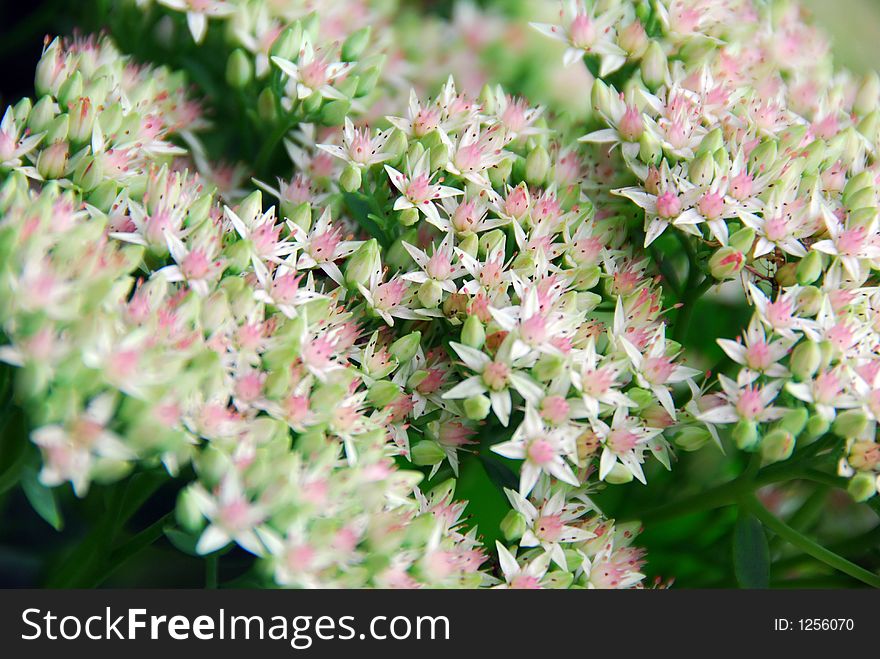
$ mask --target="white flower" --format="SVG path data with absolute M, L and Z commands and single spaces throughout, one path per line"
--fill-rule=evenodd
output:
M 619 69 L 626 61 L 626 53 L 615 43 L 616 33 L 614 29 L 623 16 L 625 11 L 622 5 L 596 16 L 594 7 L 588 12 L 583 2 L 576 0 L 568 0 L 564 5 L 562 16 L 562 24 L 531 23 L 531 26 L 547 36 L 565 43 L 569 46 L 564 54 L 564 64 L 568 66 L 582 58 L 585 54 L 599 56 L 601 61 L 599 75 L 604 77 Z
M 430 167 L 430 151 L 426 151 L 413 167 L 407 162 L 408 174 L 405 175 L 392 167 L 384 165 L 393 185 L 403 195 L 396 199 L 393 209 L 397 211 L 412 208 L 418 209 L 432 224 L 439 225 L 440 220 L 436 202 L 448 197 L 463 195 L 463 191 L 452 187 L 430 183 L 433 177 Z
M 209 17 L 225 17 L 234 13 L 237 9 L 232 3 L 224 0 L 156 0 L 161 4 L 181 12 L 185 12 L 187 24 L 195 43 L 201 43 L 207 30 L 207 21 Z
M 344 122 L 342 141 L 342 146 L 330 144 L 316 144 L 318 148 L 357 167 L 365 168 L 375 164 L 383 162 L 391 158 L 392 154 L 387 154 L 383 150 L 390 135 L 390 131 L 382 131 L 371 137 L 369 128 L 356 128 L 350 118 L 346 116 Z

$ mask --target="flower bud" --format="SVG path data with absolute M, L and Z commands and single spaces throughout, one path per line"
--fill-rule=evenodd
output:
M 474 258 L 477 257 L 479 250 L 479 238 L 477 234 L 469 232 L 460 239 L 458 246 L 459 249 L 463 252 Z
M 686 426 L 675 437 L 673 441 L 676 447 L 689 452 L 698 450 L 707 444 L 711 439 L 711 435 L 705 427 L 699 426 Z
M 363 97 L 370 93 L 375 89 L 384 68 L 385 55 L 376 58 L 376 63 L 365 67 L 361 72 L 360 78 L 355 96 L 359 98 Z
M 627 391 L 627 395 L 632 401 L 636 403 L 636 410 L 643 410 L 656 402 L 656 397 L 654 393 L 647 389 L 635 387 Z
M 485 341 L 485 330 L 481 321 L 475 316 L 472 315 L 467 317 L 463 324 L 461 332 L 461 342 L 466 345 L 473 348 L 478 349 L 482 347 Z
M 778 152 L 778 147 L 775 140 L 769 139 L 764 141 L 755 148 L 750 155 L 749 160 L 749 171 L 755 173 L 767 171 L 772 168 L 776 160 Z
M 72 75 L 65 80 L 60 87 L 56 97 L 61 107 L 66 108 L 73 104 L 83 94 L 83 77 L 81 71 L 74 71 Z
M 361 244 L 357 249 L 348 259 L 345 265 L 345 282 L 350 289 L 355 290 L 358 284 L 366 286 L 372 274 L 381 269 L 379 247 L 376 239 L 370 239 Z
M 411 449 L 411 458 L 413 463 L 418 466 L 432 466 L 438 464 L 445 458 L 445 454 L 442 448 L 438 443 L 428 440 L 423 440 L 416 443 Z
M 808 420 L 806 428 L 806 435 L 809 440 L 814 440 L 824 435 L 829 431 L 831 424 L 826 418 L 818 414 L 814 414 Z
M 65 114 L 61 114 L 51 121 L 46 128 L 46 134 L 43 140 L 43 144 L 66 141 L 69 130 L 69 115 Z
M 597 77 L 594 81 L 591 90 L 591 101 L 592 109 L 598 114 L 607 117 L 612 115 L 612 91 L 608 86 L 601 78 Z
M 400 387 L 396 384 L 387 380 L 379 380 L 369 387 L 367 394 L 367 400 L 378 408 L 383 408 L 392 403 L 400 394 Z
M 429 309 L 436 308 L 442 301 L 444 292 L 440 284 L 436 280 L 430 279 L 420 285 L 416 295 L 424 308 Z
M 761 443 L 761 454 L 763 459 L 767 462 L 777 462 L 788 459 L 791 455 L 795 446 L 795 440 L 791 433 L 781 428 L 776 428 L 765 435 Z
M 391 344 L 389 348 L 389 353 L 396 358 L 399 363 L 404 364 L 409 362 L 416 354 L 420 345 L 421 335 L 420 331 L 414 331 L 407 335 L 398 339 Z
M 100 162 L 95 160 L 92 156 L 84 156 L 81 160 L 74 173 L 73 178 L 73 182 L 82 189 L 82 191 L 87 192 L 95 188 L 103 180 L 102 168 Z
M 342 62 L 352 62 L 357 60 L 366 48 L 370 40 L 371 28 L 369 25 L 351 34 L 343 43 L 341 53 Z
M 656 41 L 651 41 L 642 59 L 640 68 L 642 80 L 652 92 L 665 83 L 668 77 L 668 68 L 667 57 L 660 44 Z
M 576 290 L 584 292 L 592 289 L 598 284 L 601 277 L 601 269 L 596 265 L 578 268 L 574 271 L 572 284 Z
M 853 104 L 853 109 L 857 115 L 863 116 L 875 110 L 880 102 L 880 78 L 876 72 L 872 71 L 865 76 L 862 81 Z
M 731 247 L 722 247 L 717 249 L 710 259 L 708 264 L 710 273 L 715 279 L 722 280 L 735 278 L 742 269 L 745 263 L 745 257 L 742 252 Z
M 661 143 L 651 130 L 645 130 L 639 141 L 639 157 L 642 162 L 648 165 L 659 165 L 663 154 Z
M 820 310 L 824 296 L 820 290 L 814 286 L 804 286 L 798 293 L 797 299 L 799 312 L 802 317 L 811 317 L 816 315 Z
M 857 472 L 850 480 L 847 486 L 847 490 L 856 502 L 863 502 L 869 499 L 877 493 L 880 479 L 870 472 Z
M 712 152 L 695 157 L 690 163 L 688 173 L 690 181 L 699 186 L 703 186 L 707 185 L 714 179 L 715 173 L 715 163 Z
M 821 276 L 823 268 L 823 260 L 820 252 L 813 250 L 808 253 L 797 265 L 796 272 L 796 279 L 798 284 L 805 286 L 813 283 Z
M 63 177 L 67 168 L 68 160 L 68 145 L 64 142 L 55 142 L 39 153 L 36 164 L 37 170 L 44 179 L 59 179 Z
M 724 139 L 722 131 L 720 128 L 716 128 L 705 135 L 698 147 L 695 155 L 698 156 L 709 154 L 713 155 L 720 149 L 724 148 Z
M 242 49 L 236 48 L 230 55 L 227 61 L 226 70 L 226 81 L 233 89 L 241 89 L 248 85 L 253 76 L 253 66 L 251 58 Z
M 360 189 L 362 181 L 362 174 L 360 168 L 353 164 L 349 164 L 344 169 L 340 177 L 340 187 L 346 192 L 354 192 Z
M 858 132 L 866 138 L 873 144 L 878 138 L 878 132 L 880 132 L 880 110 L 875 110 L 868 114 L 858 123 L 857 128 Z
M 463 407 L 465 412 L 465 416 L 470 420 L 478 421 L 487 417 L 491 409 L 491 401 L 486 395 L 475 395 L 464 400 Z
M 417 209 L 413 208 L 405 208 L 398 213 L 398 220 L 401 225 L 407 227 L 415 225 L 419 220 L 419 213 Z
M 549 154 L 545 148 L 539 145 L 532 150 L 526 158 L 525 167 L 525 179 L 530 185 L 539 186 L 543 183 L 549 171 L 551 163 Z
M 303 30 L 300 22 L 296 21 L 294 24 L 284 30 L 276 39 L 273 43 L 270 49 L 270 55 L 272 56 L 290 60 L 296 56 L 302 45 Z
M 741 420 L 734 425 L 731 435 L 739 449 L 746 451 L 753 451 L 757 446 L 760 439 L 760 435 L 756 423 L 751 421 Z
M 532 368 L 531 372 L 538 381 L 547 382 L 552 380 L 557 377 L 563 372 L 565 365 L 561 356 L 555 354 L 545 353 L 538 360 Z
M 351 102 L 347 99 L 335 99 L 325 103 L 321 108 L 320 120 L 323 125 L 328 126 L 339 126 L 343 125 L 345 119 L 351 109 Z
M 515 542 L 520 539 L 528 528 L 526 518 L 521 512 L 511 509 L 505 516 L 500 523 L 500 529 L 504 537 L 507 542 Z
M 638 59 L 644 54 L 648 47 L 649 43 L 649 39 L 645 30 L 641 22 L 637 18 L 630 23 L 618 31 L 618 45 L 629 54 L 631 59 Z
M 257 101 L 257 112 L 260 119 L 267 123 L 275 123 L 278 115 L 276 99 L 275 95 L 270 87 L 265 87 L 258 96 Z
M 194 495 L 192 491 L 192 486 L 188 486 L 180 491 L 178 495 L 175 507 L 175 518 L 180 527 L 186 531 L 192 533 L 198 533 L 204 526 L 205 520 L 199 509 Z
M 801 434 L 805 428 L 809 417 L 809 413 L 805 407 L 790 409 L 778 422 L 777 427 L 785 430 L 790 433 L 795 437 Z
M 386 142 L 384 150 L 386 154 L 391 154 L 393 157 L 393 161 L 398 159 L 408 150 L 408 140 L 406 134 L 398 128 L 394 128 L 391 134 Z
M 494 229 L 481 235 L 479 242 L 480 249 L 479 254 L 482 259 L 497 249 L 504 250 L 506 239 L 504 232 L 499 229 Z
M 490 181 L 495 188 L 503 188 L 508 181 L 511 174 L 513 163 L 510 158 L 506 158 L 488 170 Z
M 794 349 L 791 354 L 790 365 L 791 370 L 796 379 L 801 380 L 808 380 L 816 373 L 820 366 L 822 359 L 821 349 L 816 342 L 808 340 L 802 340 Z
M 864 436 L 869 426 L 869 419 L 865 412 L 859 409 L 851 409 L 839 413 L 836 417 L 832 425 L 832 431 L 837 435 L 844 438 L 856 438 Z
M 729 247 L 744 253 L 748 253 L 751 251 L 756 235 L 754 230 L 749 227 L 745 227 L 730 235 L 728 243 Z
M 111 180 L 105 180 L 92 190 L 87 197 L 89 203 L 105 213 L 109 212 L 118 194 L 117 185 L 115 181 Z
M 43 96 L 37 102 L 30 111 L 27 118 L 27 127 L 34 133 L 42 132 L 47 129 L 50 123 L 55 117 L 58 111 L 58 107 L 50 96 Z
M 797 264 L 793 262 L 785 264 L 778 268 L 775 274 L 775 278 L 779 285 L 784 288 L 794 286 L 797 281 L 796 272 L 797 274 Z
M 633 480 L 633 475 L 630 470 L 620 463 L 616 463 L 609 473 L 607 474 L 603 480 L 608 483 L 615 485 L 628 483 Z

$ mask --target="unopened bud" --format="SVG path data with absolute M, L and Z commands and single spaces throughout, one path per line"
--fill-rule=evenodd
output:
M 745 227 L 733 233 L 729 238 L 728 243 L 729 247 L 744 253 L 748 253 L 751 251 L 756 235 L 755 230 L 749 227 Z
M 539 145 L 532 150 L 526 158 L 525 167 L 525 179 L 530 185 L 537 186 L 541 185 L 544 181 L 550 168 L 551 162 L 549 154 L 545 148 Z
M 809 416 L 807 409 L 802 407 L 789 410 L 778 422 L 778 427 L 787 431 L 796 437 L 802 433 L 806 426 Z
M 274 123 L 277 119 L 278 114 L 277 109 L 276 97 L 270 87 L 265 87 L 260 93 L 257 99 L 257 112 L 260 119 L 268 123 Z
M 798 284 L 805 286 L 813 283 L 821 276 L 823 268 L 823 260 L 820 252 L 813 250 L 808 253 L 797 265 L 796 272 L 796 279 Z
M 491 401 L 486 395 L 475 395 L 464 400 L 463 407 L 467 418 L 476 421 L 481 420 L 487 417 L 491 409 Z
M 58 179 L 63 177 L 67 168 L 68 158 L 68 145 L 64 142 L 55 142 L 41 152 L 38 157 L 36 165 L 38 173 L 45 179 Z
M 416 354 L 420 345 L 421 335 L 420 331 L 415 331 L 393 342 L 389 348 L 390 353 L 400 364 L 408 363 Z
M 369 387 L 367 394 L 367 400 L 378 408 L 384 408 L 395 400 L 400 394 L 400 387 L 396 384 L 387 380 L 379 380 Z
M 349 164 L 344 169 L 340 177 L 340 187 L 346 192 L 354 192 L 360 189 L 362 181 L 362 174 L 360 168 L 353 164 Z
M 858 502 L 866 501 L 876 494 L 880 485 L 880 478 L 871 472 L 857 472 L 850 480 L 847 486 L 847 490 L 854 500 Z
M 350 289 L 356 289 L 358 284 L 368 286 L 369 280 L 372 274 L 381 268 L 379 248 L 376 239 L 370 239 L 361 244 L 346 262 L 345 269 L 345 282 Z
M 804 286 L 798 293 L 797 299 L 798 303 L 799 314 L 804 317 L 811 317 L 816 315 L 821 308 L 822 302 L 824 297 L 821 291 L 815 286 Z
M 639 157 L 642 162 L 648 165 L 659 165 L 663 154 L 662 146 L 658 138 L 649 129 L 643 132 L 639 142 Z
M 100 183 L 103 177 L 101 163 L 90 156 L 84 156 L 81 160 L 74 173 L 73 182 L 85 192 L 91 191 Z
M 778 462 L 789 458 L 794 450 L 795 440 L 791 433 L 781 428 L 776 428 L 765 435 L 761 443 L 761 454 L 765 461 L 770 462 Z
M 270 55 L 288 60 L 295 57 L 301 48 L 303 32 L 301 23 L 298 21 L 284 30 L 276 39 L 273 43 L 270 49 Z
M 862 81 L 853 104 L 853 109 L 857 115 L 863 116 L 873 111 L 877 108 L 880 101 L 880 78 L 877 73 L 872 71 L 865 76 Z
M 760 439 L 760 435 L 756 423 L 751 421 L 741 420 L 734 425 L 731 435 L 739 449 L 746 451 L 751 451 L 755 449 Z
M 661 45 L 656 41 L 651 41 L 641 61 L 641 76 L 643 81 L 650 90 L 655 90 L 666 82 L 668 75 L 668 65 L 666 55 Z
M 485 330 L 483 324 L 476 316 L 471 315 L 466 318 L 463 324 L 461 332 L 461 342 L 466 345 L 473 348 L 478 349 L 482 347 L 485 341 Z
M 769 139 L 759 144 L 752 152 L 749 159 L 749 167 L 750 171 L 755 173 L 768 171 L 774 164 L 776 160 L 778 152 L 778 147 L 775 140 Z
M 844 438 L 856 438 L 864 436 L 869 426 L 869 418 L 862 410 L 856 409 L 851 409 L 839 413 L 836 417 L 832 425 L 832 431 L 837 435 Z
M 809 380 L 816 373 L 820 366 L 822 359 L 821 349 L 816 342 L 808 340 L 802 340 L 794 349 L 791 354 L 790 365 L 793 375 L 800 380 Z
M 366 48 L 370 39 L 371 29 L 369 25 L 353 33 L 343 42 L 341 54 L 342 54 L 342 61 L 347 62 L 352 62 L 357 60 Z
M 438 464 L 445 458 L 445 454 L 442 448 L 438 443 L 428 440 L 423 440 L 416 443 L 411 449 L 411 454 L 412 462 L 418 466 L 432 466 Z
M 238 48 L 231 53 L 227 61 L 226 72 L 226 81 L 233 89 L 242 89 L 250 82 L 253 76 L 253 66 L 251 58 L 242 49 Z
M 511 509 L 502 520 L 500 524 L 500 529 L 504 537 L 507 542 L 514 542 L 519 540 L 528 528 L 526 519 L 524 515 L 518 511 Z
M 705 427 L 699 426 L 688 426 L 676 435 L 673 441 L 676 447 L 689 452 L 698 450 L 707 444 L 711 439 L 711 435 Z
M 419 220 L 419 211 L 414 208 L 405 208 L 398 213 L 398 220 L 401 225 L 407 227 L 415 225 Z
M 192 533 L 198 532 L 204 527 L 205 519 L 201 513 L 190 486 L 181 490 L 178 495 L 175 507 L 175 518 L 180 527 L 186 531 Z
M 62 84 L 58 91 L 57 98 L 60 105 L 64 109 L 71 105 L 82 95 L 83 89 L 83 77 L 81 71 L 74 71 Z
M 742 252 L 731 247 L 721 247 L 715 251 L 709 261 L 709 269 L 710 273 L 714 278 L 720 280 L 735 278 L 745 265 L 745 257 Z
M 616 485 L 628 483 L 633 480 L 633 473 L 623 465 L 617 462 L 603 480 L 608 483 Z

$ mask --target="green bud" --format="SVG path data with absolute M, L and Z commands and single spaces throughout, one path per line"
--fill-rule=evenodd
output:
M 709 260 L 709 270 L 711 275 L 716 279 L 721 280 L 730 279 L 736 277 L 743 267 L 745 263 L 745 257 L 742 252 L 731 247 L 719 247 Z
M 636 405 L 636 410 L 643 410 L 655 403 L 657 399 L 655 394 L 651 391 L 646 389 L 636 387 L 627 391 L 627 395 Z
M 728 243 L 730 247 L 744 253 L 748 253 L 751 251 L 756 235 L 753 229 L 749 227 L 745 227 L 733 233 L 730 237 Z
M 815 286 L 805 286 L 799 292 L 797 297 L 798 301 L 798 306 L 800 314 L 805 317 L 811 317 L 816 315 L 819 311 L 824 297 L 821 291 Z
M 478 421 L 487 417 L 491 409 L 491 400 L 486 396 L 482 394 L 470 397 L 464 400 L 463 407 L 465 412 L 465 416 L 470 420 Z
M 381 269 L 380 254 L 378 243 L 376 239 L 370 239 L 361 244 L 354 253 L 350 256 L 345 265 L 345 282 L 350 289 L 355 290 L 358 284 L 368 286 L 370 277 L 375 271 Z
M 645 53 L 642 59 L 640 68 L 642 80 L 652 92 L 665 83 L 668 77 L 668 66 L 666 54 L 659 42 L 652 40 Z
M 175 519 L 182 529 L 190 533 L 198 533 L 204 526 L 205 520 L 199 509 L 192 491 L 192 485 L 181 490 L 178 495 L 175 508 Z
M 351 109 L 351 102 L 346 99 L 336 99 L 328 101 L 321 107 L 320 122 L 326 126 L 339 126 L 343 125 L 345 119 Z
M 645 131 L 642 135 L 639 141 L 639 157 L 642 162 L 649 165 L 659 165 L 663 155 L 662 146 L 657 137 L 650 131 Z
M 499 229 L 494 229 L 482 234 L 479 241 L 480 248 L 479 253 L 481 258 L 484 258 L 500 247 L 503 251 L 506 240 L 504 232 Z
M 92 190 L 100 183 L 103 177 L 101 163 L 90 156 L 82 158 L 74 173 L 73 182 L 85 192 Z
M 805 160 L 803 166 L 804 173 L 816 173 L 826 157 L 826 146 L 823 140 L 817 139 L 808 145 L 804 151 Z
M 394 128 L 385 145 L 385 153 L 393 155 L 393 159 L 396 160 L 400 158 L 408 149 L 408 140 L 406 134 L 398 128 Z
M 284 30 L 275 40 L 270 50 L 270 55 L 289 60 L 295 57 L 299 51 L 302 45 L 303 30 L 300 22 L 296 21 L 294 24 Z
M 55 117 L 58 109 L 56 104 L 50 96 L 43 96 L 37 102 L 31 110 L 27 119 L 27 127 L 34 133 L 42 132 L 47 129 L 48 125 Z
M 808 253 L 797 265 L 796 274 L 796 279 L 798 284 L 805 286 L 813 283 L 821 276 L 823 268 L 823 260 L 820 252 L 813 250 Z
M 851 211 L 855 211 L 860 209 L 869 208 L 876 211 L 877 200 L 876 193 L 873 187 L 866 187 L 844 198 L 844 205 Z
M 93 127 L 95 121 L 96 111 L 89 98 L 78 98 L 71 108 L 69 114 L 68 138 L 75 144 L 83 144 L 91 140 Z
M 66 108 L 74 103 L 82 95 L 83 89 L 83 77 L 81 72 L 77 70 L 63 82 L 59 89 L 57 96 L 58 101 L 62 108 Z
M 795 437 L 801 434 L 804 430 L 807 424 L 809 418 L 809 414 L 806 408 L 801 407 L 789 410 L 779 421 L 777 427 L 785 430 L 790 433 Z
M 398 222 L 403 226 L 407 227 L 415 225 L 419 220 L 419 211 L 414 208 L 405 208 L 398 213 Z
M 419 331 L 415 331 L 393 342 L 389 348 L 390 354 L 397 359 L 398 363 L 404 364 L 409 362 L 416 354 L 420 344 L 421 334 Z
M 437 170 L 444 169 L 449 162 L 449 150 L 446 144 L 441 143 L 430 148 L 430 153 L 431 165 L 432 169 Z
M 65 114 L 61 114 L 50 122 L 46 129 L 46 134 L 43 140 L 43 144 L 65 141 L 67 138 L 69 130 L 69 115 Z
M 573 282 L 574 288 L 578 291 L 588 291 L 594 288 L 599 282 L 601 275 L 601 269 L 596 265 L 575 269 L 573 276 Z
M 733 427 L 731 434 L 738 448 L 745 451 L 752 451 L 757 447 L 760 437 L 756 423 L 744 420 L 740 420 Z
M 862 81 L 853 104 L 853 108 L 857 115 L 863 116 L 875 110 L 878 106 L 878 101 L 880 101 L 880 78 L 876 72 L 872 71 L 866 74 Z
M 500 523 L 500 529 L 504 537 L 507 542 L 514 542 L 519 540 L 528 528 L 526 519 L 524 515 L 518 511 L 511 509 L 505 516 Z
M 724 138 L 721 128 L 715 128 L 704 136 L 697 150 L 695 155 L 700 156 L 708 154 L 713 154 L 724 147 Z
M 232 51 L 227 61 L 226 72 L 226 81 L 233 89 L 241 89 L 248 85 L 253 76 L 253 66 L 251 57 L 239 48 Z
M 604 479 L 605 482 L 615 485 L 628 483 L 633 480 L 633 475 L 630 470 L 625 467 L 620 463 L 616 463 L 614 466 Z
M 685 451 L 691 452 L 698 450 L 707 444 L 712 438 L 710 433 L 705 427 L 699 426 L 686 426 L 673 439 L 675 446 Z
M 109 212 L 118 194 L 116 182 L 111 180 L 105 180 L 92 190 L 88 194 L 87 198 L 90 204 L 91 204 L 105 213 Z
M 781 287 L 787 287 L 794 286 L 797 281 L 797 263 L 789 262 L 778 268 L 775 274 L 775 278 Z
M 340 177 L 340 187 L 346 192 L 354 192 L 360 189 L 362 181 L 362 174 L 360 168 L 353 164 L 349 164 L 344 169 Z
M 856 438 L 863 437 L 868 429 L 870 420 L 863 410 L 857 409 L 851 409 L 839 413 L 836 417 L 832 425 L 832 431 L 837 435 L 844 438 Z
M 459 249 L 472 257 L 476 258 L 479 251 L 479 237 L 473 233 L 467 233 L 464 237 L 460 239 L 458 246 Z
M 342 61 L 347 62 L 352 62 L 357 60 L 366 48 L 370 40 L 371 30 L 370 25 L 353 32 L 343 43 L 342 50 Z
M 466 345 L 473 348 L 478 349 L 482 347 L 485 341 L 485 330 L 481 321 L 475 316 L 472 315 L 467 317 L 463 324 L 461 332 L 461 342 Z
M 773 166 L 776 160 L 778 153 L 778 147 L 775 140 L 769 139 L 759 144 L 752 152 L 749 159 L 749 170 L 754 173 L 769 171 Z
M 594 80 L 591 90 L 591 104 L 592 108 L 596 113 L 606 117 L 612 116 L 612 91 L 608 86 L 601 78 L 597 77 Z
M 564 370 L 564 362 L 561 356 L 555 354 L 545 353 L 538 360 L 532 368 L 532 373 L 536 379 L 542 382 L 548 382 L 559 376 Z
M 703 186 L 707 185 L 714 179 L 715 173 L 715 163 L 712 152 L 695 157 L 690 163 L 688 173 L 690 181 L 699 186 Z
M 858 132 L 870 141 L 875 142 L 878 135 L 878 129 L 880 129 L 880 110 L 876 110 L 869 113 L 858 123 L 857 128 Z
M 489 175 L 490 181 L 495 188 L 502 188 L 508 181 L 511 174 L 513 163 L 512 159 L 506 158 L 490 169 L 489 170 Z
M 794 349 L 791 354 L 790 363 L 791 370 L 796 379 L 801 380 L 809 380 L 818 370 L 822 360 L 821 349 L 817 343 L 809 340 L 802 340 Z
M 369 94 L 375 89 L 384 67 L 384 54 L 376 64 L 366 67 L 361 73 L 358 86 L 356 93 L 356 97 L 360 98 Z
M 276 98 L 270 87 L 265 87 L 258 96 L 257 101 L 257 112 L 260 119 L 267 123 L 275 123 L 278 116 Z
M 526 169 L 525 174 L 525 179 L 530 185 L 539 186 L 545 181 L 551 165 L 550 155 L 544 147 L 539 145 L 532 150 L 527 157 L 525 165 Z
M 264 384 L 264 391 L 267 397 L 271 399 L 279 399 L 287 395 L 290 390 L 292 377 L 290 368 L 277 368 L 269 371 Z
M 369 387 L 367 394 L 367 400 L 378 408 L 383 408 L 392 403 L 400 394 L 400 387 L 396 384 L 387 380 L 379 380 Z
M 289 218 L 294 224 L 306 231 L 310 230 L 312 222 L 312 210 L 309 202 L 302 202 L 293 209 L 292 213 L 290 213 Z
M 818 414 L 813 414 L 808 420 L 806 428 L 806 435 L 809 440 L 814 440 L 824 435 L 829 431 L 831 424 L 829 420 Z
M 880 484 L 874 474 L 870 472 L 857 472 L 850 480 L 847 486 L 847 490 L 856 502 L 863 502 L 869 499 L 877 493 Z
M 445 458 L 445 454 L 442 448 L 438 443 L 428 440 L 421 440 L 411 447 L 411 454 L 412 462 L 418 466 L 432 466 L 438 464 Z
M 761 443 L 761 454 L 763 459 L 768 462 L 777 462 L 788 459 L 791 455 L 795 446 L 795 439 L 791 433 L 781 428 L 777 428 L 767 433 L 764 437 Z
M 47 148 L 41 151 L 37 159 L 36 166 L 38 173 L 45 179 L 58 179 L 63 177 L 66 171 L 68 162 L 68 145 L 64 142 L 55 142 Z
M 421 284 L 417 292 L 417 296 L 422 305 L 427 309 L 432 309 L 437 307 L 442 301 L 444 292 L 441 286 L 436 280 L 430 279 Z

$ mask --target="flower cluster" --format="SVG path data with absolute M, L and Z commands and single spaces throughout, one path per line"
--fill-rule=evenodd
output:
M 725 353 L 740 367 L 736 377 L 719 376 L 720 392 L 702 397 L 696 416 L 714 430 L 715 424 L 735 424 L 732 433 L 740 449 L 761 451 L 769 462 L 788 458 L 795 449 L 831 433 L 848 441 L 839 473 L 854 477 L 850 491 L 861 500 L 878 489 L 877 401 L 880 389 L 877 270 L 880 265 L 877 201 L 880 82 L 874 74 L 860 80 L 832 68 L 824 38 L 802 21 L 795 5 L 772 12 L 758 3 L 705 3 L 674 0 L 659 2 L 650 17 L 621 3 L 597 16 L 594 9 L 573 3 L 559 25 L 536 27 L 601 63 L 591 100 L 599 126 L 581 140 L 609 146 L 638 182 L 612 191 L 644 210 L 644 243 L 647 247 L 672 230 L 707 272 L 705 284 L 735 279 L 755 313 L 740 340 L 718 339 Z M 691 278 L 679 288 L 682 301 L 700 280 Z M 628 77 L 608 75 L 621 67 L 633 69 Z M 611 20 L 617 29 L 600 29 Z

